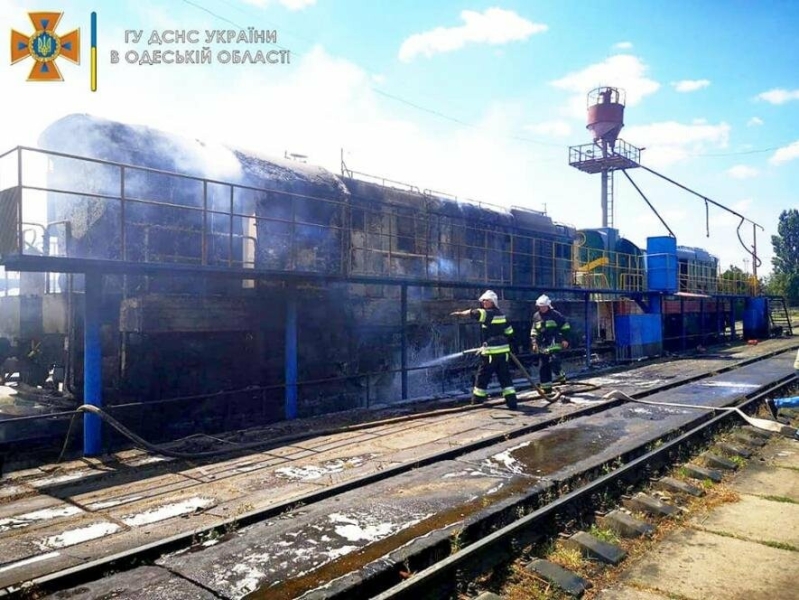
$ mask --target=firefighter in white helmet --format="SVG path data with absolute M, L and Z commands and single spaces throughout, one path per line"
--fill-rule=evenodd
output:
M 513 410 L 517 409 L 517 398 L 516 393 L 509 370 L 509 364 L 511 348 L 515 348 L 514 331 L 512 326 L 498 307 L 498 299 L 495 292 L 488 290 L 479 297 L 481 308 L 456 311 L 450 314 L 457 316 L 469 316 L 480 322 L 481 339 L 483 346 L 481 357 L 472 394 L 472 404 L 482 403 L 488 398 L 487 387 L 495 371 L 502 389 L 502 394 L 509 409 Z
M 560 352 L 569 346 L 568 336 L 571 328 L 569 322 L 563 314 L 553 308 L 550 298 L 544 294 L 536 300 L 537 311 L 533 314 L 530 336 L 534 363 L 538 363 L 541 388 L 546 392 L 551 392 L 553 384 L 553 374 L 557 382 L 561 383 L 565 381 L 565 374 L 562 370 L 560 356 Z

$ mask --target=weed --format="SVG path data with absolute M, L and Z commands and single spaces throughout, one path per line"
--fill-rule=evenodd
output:
M 768 495 L 766 495 L 761 498 L 772 501 L 786 503 L 799 504 L 796 500 L 788 497 Z
M 558 564 L 569 570 L 578 571 L 582 564 L 584 559 L 579 549 L 569 548 L 562 544 L 557 544 L 556 549 L 547 557 L 550 561 Z
M 618 544 L 620 540 L 617 534 L 611 529 L 599 527 L 595 524 L 589 528 L 588 533 L 601 541 L 612 544 Z
M 746 459 L 740 456 L 735 455 L 730 457 L 731 462 L 732 462 L 739 468 L 743 467 L 746 463 Z

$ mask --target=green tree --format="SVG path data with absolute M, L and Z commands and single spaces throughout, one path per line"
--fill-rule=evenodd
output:
M 774 253 L 772 260 L 774 272 L 769 282 L 769 288 L 775 293 L 787 297 L 791 304 L 799 303 L 799 210 L 795 209 L 784 210 L 780 215 L 778 226 L 778 235 L 771 236 Z
M 778 235 L 772 237 L 772 243 L 774 251 L 774 255 L 772 262 L 775 273 L 795 273 L 799 272 L 799 210 L 796 209 L 784 210 L 780 215 L 778 226 Z
M 746 293 L 748 283 L 748 275 L 741 269 L 733 264 L 728 269 L 721 274 L 723 292 L 730 293 L 734 293 L 738 294 L 742 293 Z

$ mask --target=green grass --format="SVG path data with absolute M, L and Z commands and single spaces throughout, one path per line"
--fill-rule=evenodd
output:
M 760 496 L 764 499 L 776 502 L 788 503 L 795 504 L 799 504 L 797 501 L 791 498 L 780 496 L 767 495 L 763 496 Z

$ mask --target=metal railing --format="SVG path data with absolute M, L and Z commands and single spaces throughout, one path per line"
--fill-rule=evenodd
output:
M 111 271 L 115 265 L 146 264 L 179 265 L 190 268 L 235 269 L 266 272 L 306 273 L 367 279 L 543 288 L 584 288 L 645 292 L 647 280 L 643 257 L 581 248 L 554 225 L 540 233 L 514 224 L 513 215 L 475 206 L 445 213 L 430 211 L 417 187 L 406 188 L 420 196 L 419 206 L 398 206 L 377 195 L 353 196 L 333 185 L 283 185 L 276 179 L 272 187 L 260 187 L 20 146 L 0 157 L 0 260 L 22 256 L 39 258 L 48 270 L 57 271 L 60 258 L 101 261 Z M 749 294 L 752 285 L 746 280 L 719 280 L 717 273 L 688 271 L 680 273 L 679 292 Z

